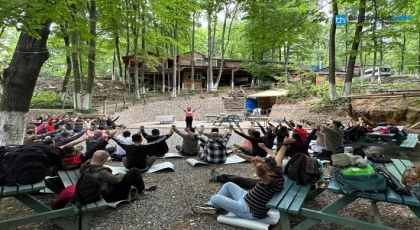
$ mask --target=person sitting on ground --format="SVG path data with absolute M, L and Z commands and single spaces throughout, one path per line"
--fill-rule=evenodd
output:
M 121 130 L 120 128 L 115 138 L 117 139 L 122 143 L 128 145 L 129 145 L 133 144 L 131 136 L 131 132 L 127 130 L 125 130 L 125 132 L 123 127 Z M 117 145 L 116 148 L 116 150 L 114 154 L 111 154 L 111 160 L 118 161 L 122 161 L 123 158 L 126 157 L 126 152 L 121 146 Z
M 142 171 L 147 171 L 153 164 L 157 160 L 156 156 L 149 156 L 156 146 L 161 144 L 161 142 L 171 137 L 174 131 L 171 128 L 169 134 L 165 135 L 161 138 L 153 142 L 143 145 L 142 144 L 142 136 L 137 133 L 132 136 L 132 145 L 127 145 L 123 143 L 117 139 L 113 139 L 116 143 L 126 151 L 126 156 L 122 160 L 123 164 L 127 169 L 136 168 L 140 169 Z
M 135 168 L 130 169 L 125 175 L 121 173 L 114 175 L 112 174 L 112 170 L 104 165 L 106 163 L 109 156 L 109 153 L 103 150 L 99 150 L 94 153 L 92 159 L 83 164 L 80 170 L 82 174 L 86 172 L 95 173 L 99 173 L 105 185 L 105 189 L 103 190 L 102 197 L 108 202 L 118 201 L 126 199 L 130 190 L 132 186 L 137 188 L 140 196 L 147 195 L 152 191 L 155 191 L 158 187 L 155 185 L 146 188 L 139 169 Z
M 303 142 L 300 133 L 295 132 L 293 133 L 289 143 L 283 143 L 282 145 L 288 146 L 287 153 L 286 151 L 286 156 L 291 158 L 292 157 L 297 153 L 302 153 L 308 156 L 309 156 L 308 149 L 309 149 L 309 145 L 311 141 L 313 136 L 316 134 L 317 130 L 313 129 L 309 135 L 308 135 L 304 141 Z
M 342 124 L 340 121 L 331 121 L 330 127 L 324 126 L 323 125 L 322 129 L 324 133 L 325 149 L 328 153 L 332 155 L 335 150 L 339 147 L 343 146 L 343 137 L 344 133 L 342 129 L 341 130 Z
M 66 122 L 66 130 L 72 135 L 74 132 L 76 128 L 75 122 L 76 122 L 78 118 L 77 116 L 73 118 L 69 118 Z
M 165 140 L 161 142 L 159 143 L 161 144 L 155 145 L 153 146 L 151 151 L 149 153 L 148 152 L 149 156 L 163 157 L 169 150 L 169 148 Z M 160 131 L 157 129 L 153 129 L 151 132 L 152 135 L 147 134 L 144 129 L 144 126 L 140 126 L 140 130 L 142 135 L 147 141 L 147 143 L 151 143 L 156 141 L 160 139 L 165 136 L 160 135 Z
M 287 121 L 285 117 L 284 120 L 287 126 L 294 132 L 296 132 L 300 134 L 302 142 L 303 141 L 306 139 L 307 135 L 308 135 L 306 130 L 304 129 L 302 124 L 298 124 L 297 123 L 296 128 L 290 123 L 292 121 Z
M 216 214 L 218 210 L 222 209 L 230 212 L 243 219 L 258 219 L 266 217 L 269 210 L 266 206 L 267 202 L 277 193 L 283 189 L 284 181 L 282 163 L 285 152 L 284 146 L 275 158 L 269 157 L 264 158 L 257 156 L 253 157 L 242 154 L 242 157 L 251 162 L 256 170 L 256 174 L 260 179 L 249 192 L 246 191 L 237 185 L 231 182 L 224 184 L 218 194 L 211 197 L 209 202 L 202 206 L 192 207 L 192 211 L 199 214 Z M 235 155 L 237 152 L 235 149 Z
M 94 153 L 99 150 L 104 150 L 109 143 L 109 139 L 110 141 L 118 131 L 116 128 L 116 130 L 112 130 L 108 131 L 107 136 L 103 136 L 103 138 L 99 138 L 97 142 L 93 143 L 91 141 L 90 146 L 90 148 L 89 149 L 87 143 L 86 144 L 86 150 L 84 154 L 82 154 L 81 158 L 83 162 L 85 162 L 90 159 L 91 159 Z M 88 139 L 87 138 L 86 142 L 91 138 L 89 129 L 88 131 L 87 129 L 86 136 Z M 115 150 L 115 147 L 111 147 L 114 148 Z
M 115 120 L 116 122 L 119 118 L 119 115 L 117 118 L 113 119 L 112 117 L 108 117 L 107 120 L 106 119 L 108 129 L 115 129 L 116 125 L 115 124 Z
M 274 140 L 276 137 L 275 132 L 276 128 L 273 126 L 269 126 L 267 129 L 267 130 L 257 121 L 256 123 L 260 128 L 263 134 L 264 134 L 263 139 L 265 146 L 269 147 L 267 148 L 272 148 L 274 145 Z
M 265 151 L 258 146 L 258 143 L 264 143 L 263 137 L 262 139 L 260 136 L 260 132 L 258 131 L 252 131 L 250 136 L 248 136 L 234 129 L 234 132 L 237 134 L 250 141 L 252 145 L 252 150 L 251 155 L 253 156 L 257 156 L 264 157 L 268 154 Z M 234 144 L 233 146 L 236 148 L 241 146 Z M 244 152 L 245 154 L 249 154 L 250 153 Z M 243 151 L 243 149 L 240 150 Z
M 188 134 L 187 129 L 188 131 L 188 128 L 185 128 L 186 133 L 183 133 L 178 130 L 175 126 L 172 126 L 172 128 L 176 134 L 177 133 L 180 137 L 181 136 L 183 140 L 182 145 L 176 145 L 176 150 L 185 156 L 197 156 L 199 151 L 199 148 L 198 139 L 195 139 L 194 136 Z M 190 132 L 195 133 L 195 128 L 189 128 L 189 131 L 192 131 Z
M 197 140 L 198 139 L 205 144 L 205 145 L 204 149 L 199 158 L 200 161 L 202 161 L 213 164 L 221 164 L 225 162 L 227 158 L 228 154 L 227 152 L 226 145 L 231 137 L 232 133 L 233 126 L 231 126 L 228 132 L 227 131 L 223 137 L 224 138 L 220 138 L 219 133 L 215 132 L 210 133 L 210 138 L 204 138 L 198 135 L 195 135 L 191 132 L 188 133 L 194 136 Z M 190 130 L 186 130 L 187 132 Z
M 46 137 L 57 133 L 61 131 L 62 130 L 55 130 L 51 132 L 46 133 L 39 135 L 37 135 L 36 129 L 28 129 L 26 132 L 27 135 L 24 138 L 23 145 L 26 145 L 31 144 L 35 142 L 40 141 Z
M 82 136 L 84 137 L 79 140 L 76 140 L 65 145 L 60 148 L 64 151 L 63 164 L 66 165 L 79 165 L 83 162 L 82 159 L 83 154 L 79 152 L 79 150 L 77 149 L 81 149 L 73 147 L 87 140 L 87 136 Z
M 61 132 L 60 136 L 54 138 L 55 144 L 55 146 L 63 146 L 73 141 L 78 139 L 83 136 L 86 132 L 86 130 L 83 131 L 72 136 L 70 136 L 70 133 L 66 131 Z
M 325 139 L 324 141 L 325 136 L 324 132 L 321 129 L 321 127 L 318 123 L 315 127 L 316 131 L 317 130 L 316 134 L 317 138 L 314 145 L 311 147 L 314 152 L 318 153 L 322 152 L 323 149 L 325 149 Z
M 83 120 L 83 129 L 91 129 L 92 127 L 92 123 L 94 122 L 89 119 L 85 119 L 87 120 Z
M 238 144 L 233 144 L 234 147 L 239 149 L 239 150 L 247 155 L 252 155 L 252 143 L 247 139 L 245 139 L 242 145 L 242 146 Z M 246 134 L 238 124 L 238 128 L 244 135 L 251 136 L 253 131 L 256 131 L 252 128 L 248 129 Z
M 279 150 L 281 145 L 286 137 L 289 137 L 289 132 L 286 126 L 282 126 L 280 123 L 280 125 L 276 127 L 276 132 L 275 132 L 277 139 L 277 151 Z
M 95 148 L 95 151 L 100 150 L 105 150 L 109 153 L 112 154 L 115 152 L 116 148 L 117 147 L 110 147 L 105 149 L 106 144 L 103 148 L 104 149 L 96 149 L 97 144 L 103 140 L 108 138 L 106 137 L 108 136 L 103 136 L 103 134 L 101 130 L 95 130 L 93 136 L 90 135 L 90 130 L 87 130 L 88 141 L 87 139 L 86 142 L 86 152 L 92 152 L 92 155 L 94 151 L 93 151 Z M 107 130 L 106 132 L 108 132 Z

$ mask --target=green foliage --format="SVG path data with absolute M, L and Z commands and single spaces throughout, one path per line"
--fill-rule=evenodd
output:
M 60 96 L 55 93 L 45 92 L 41 92 L 36 94 L 32 97 L 31 104 L 31 108 L 46 109 L 63 109 L 61 108 L 68 109 L 72 109 L 74 104 L 72 100 L 67 100 L 61 101 Z
M 256 88 L 259 90 L 267 90 L 271 89 L 272 85 L 272 83 L 267 81 L 262 81 L 261 84 L 259 84 Z
M 335 110 L 338 108 L 346 105 L 346 99 L 344 98 L 339 98 L 334 101 L 331 100 L 327 97 L 322 97 L 322 99 L 314 104 L 313 106 L 312 104 L 311 110 L 316 111 L 321 111 L 330 110 L 334 109 Z

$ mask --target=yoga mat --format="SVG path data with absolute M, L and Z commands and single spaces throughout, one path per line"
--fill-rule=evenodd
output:
M 107 202 L 108 207 L 110 207 L 116 209 L 117 209 L 123 206 L 128 204 L 133 200 L 135 199 L 138 193 L 138 192 L 137 188 L 133 187 L 131 187 L 131 188 L 126 198 L 126 199 L 118 201 L 112 202 Z
M 228 156 L 226 162 L 222 164 L 233 164 L 245 162 L 246 160 L 236 155 L 230 155 L 232 156 Z M 196 166 L 209 165 L 219 165 L 217 164 L 212 164 L 205 162 L 201 161 L 191 158 L 186 160 L 188 161 L 187 162 L 193 166 L 196 167 Z
M 229 212 L 228 214 L 218 216 L 217 221 L 218 222 L 224 224 L 235 226 L 248 229 L 259 230 L 268 230 L 270 226 L 270 225 L 274 225 L 278 223 L 280 219 L 280 215 L 278 210 L 273 209 L 269 209 L 268 216 L 262 219 L 252 220 L 241 219 L 234 214 Z
M 161 157 L 157 157 L 158 159 L 173 158 L 184 158 L 187 156 L 184 156 L 179 153 L 166 153 L 165 155 Z
M 162 171 L 166 171 L 166 170 L 170 171 L 174 171 L 174 165 L 170 162 L 164 162 L 162 163 L 161 163 L 154 165 L 145 172 L 146 173 L 152 173 Z M 116 167 L 105 165 L 103 165 L 110 168 L 111 169 L 113 174 L 121 173 L 126 174 L 128 170 L 124 167 Z

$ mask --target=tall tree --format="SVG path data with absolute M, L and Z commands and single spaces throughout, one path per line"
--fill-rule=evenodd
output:
M 355 34 L 353 40 L 352 47 L 350 53 L 348 68 L 346 73 L 343 91 L 343 96 L 347 97 L 351 96 L 352 78 L 353 80 L 355 63 L 359 46 L 359 44 L 362 34 L 363 27 L 363 23 L 365 19 L 366 5 L 366 0 L 359 0 L 359 10 L 356 28 L 355 30 Z
M 196 19 L 196 15 L 199 14 L 198 11 L 194 11 L 192 15 L 192 29 L 191 48 L 191 90 L 195 90 L 195 60 L 194 56 L 195 50 L 195 41 Z
M 51 21 L 47 19 L 38 30 L 34 31 L 36 37 L 32 34 L 25 32 L 21 32 L 14 54 L 8 67 L 4 70 L 2 83 L 4 91 L 0 105 L 0 128 L 2 131 L 0 135 L 0 146 L 22 143 L 27 122 L 27 116 L 32 96 L 39 74 L 44 63 L 49 57 L 49 53 L 47 49 L 47 42 L 50 31 Z
M 62 100 L 66 99 L 67 95 L 69 79 L 70 79 L 70 76 L 72 69 L 71 55 L 69 54 L 70 44 L 70 38 L 67 31 L 66 30 L 67 26 L 61 28 L 61 32 L 62 32 L 66 50 L 65 49 L 66 55 L 66 66 L 67 66 L 65 75 L 63 81 L 61 90 L 61 94 L 60 96 Z
M 83 109 L 88 110 L 92 108 L 93 85 L 94 84 L 95 74 L 95 69 L 96 47 L 96 39 L 97 35 L 96 33 L 97 23 L 97 19 L 96 15 L 97 7 L 96 0 L 90 0 L 90 7 L 88 3 L 89 13 L 90 35 L 89 42 L 88 65 L 88 71 L 86 89 L 86 93 L 83 98 L 82 110 Z
M 236 5 L 232 7 L 232 2 L 229 1 L 224 3 L 225 15 L 223 23 L 221 39 L 221 58 L 218 76 L 214 85 L 215 90 L 217 90 L 223 71 L 224 61 L 226 49 L 229 44 L 232 26 L 238 7 L 237 3 Z M 230 16 L 231 19 L 228 30 L 227 40 L 225 43 L 225 36 L 226 30 L 227 20 Z
M 336 65 L 335 61 L 336 57 L 336 43 L 335 39 L 336 35 L 336 17 L 338 13 L 338 5 L 336 0 L 332 0 L 332 8 L 333 14 L 330 31 L 329 48 L 329 97 L 332 101 L 336 100 L 336 77 L 335 73 Z

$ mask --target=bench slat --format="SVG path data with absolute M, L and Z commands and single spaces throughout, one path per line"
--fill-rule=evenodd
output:
M 396 203 L 400 204 L 404 202 L 403 201 L 402 197 L 395 192 L 392 188 L 387 187 L 386 196 L 388 201 L 392 203 Z M 391 174 L 392 173 L 397 179 L 401 181 L 402 177 L 398 170 L 397 169 L 394 164 L 390 163 L 383 164 Z
M 45 182 L 44 180 L 31 185 L 10 186 L 3 186 L 5 187 L 0 186 L 0 197 L 9 196 L 16 194 L 27 193 L 33 192 L 37 192 L 43 189 L 45 189 Z
M 413 166 L 412 162 L 408 160 L 403 159 L 399 160 L 407 167 L 409 166 Z
M 290 189 L 294 183 L 292 180 L 288 179 L 287 179 L 284 184 L 283 189 L 282 191 L 274 195 L 272 199 L 268 202 L 266 206 L 269 208 L 277 209 L 278 204 L 280 203 L 286 194 Z
M 394 165 L 399 172 L 401 176 L 403 174 L 406 168 L 406 166 L 398 159 L 392 159 Z
M 283 211 L 287 212 L 289 208 L 290 204 L 291 205 L 295 198 L 298 194 L 299 191 L 302 186 L 294 183 L 293 184 L 291 188 L 286 195 L 283 200 L 279 204 L 277 209 L 281 210 L 279 211 Z
M 311 186 L 307 185 L 308 186 L 301 186 L 301 187 L 298 193 L 293 202 L 290 206 L 288 212 L 294 214 L 298 214 L 306 198 L 309 193 Z

